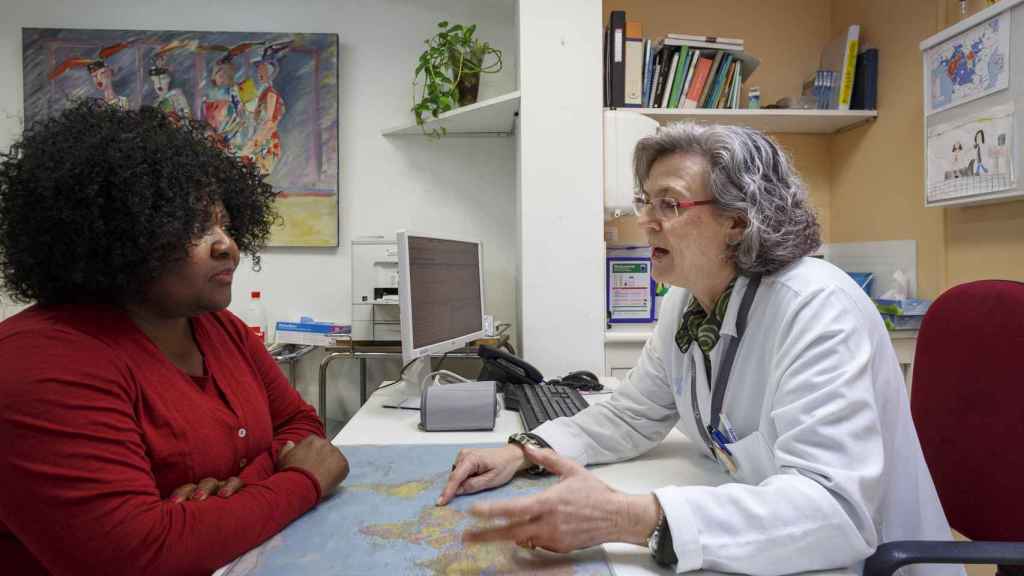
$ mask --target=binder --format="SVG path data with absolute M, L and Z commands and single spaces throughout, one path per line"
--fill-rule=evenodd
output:
M 865 50 L 858 55 L 853 90 L 851 98 L 851 109 L 860 110 L 877 110 L 877 104 L 878 50 L 873 48 Z
M 625 101 L 625 32 L 626 18 L 625 11 L 615 10 L 610 13 L 609 23 L 610 31 L 610 63 L 609 67 L 610 73 L 610 107 L 617 108 L 624 107 Z
M 642 32 L 640 24 L 636 22 L 626 22 L 626 36 L 624 40 L 625 61 L 624 82 L 624 94 L 623 107 L 642 107 L 644 55 Z

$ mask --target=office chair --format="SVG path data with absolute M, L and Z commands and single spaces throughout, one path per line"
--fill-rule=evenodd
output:
M 915 356 L 911 409 L 920 442 L 940 499 L 950 525 L 973 542 L 904 541 L 883 543 L 865 563 L 864 576 L 887 576 L 903 565 L 921 563 L 999 564 L 999 576 L 1024 576 L 1024 282 L 985 280 L 958 285 L 941 295 L 928 309 L 919 331 Z

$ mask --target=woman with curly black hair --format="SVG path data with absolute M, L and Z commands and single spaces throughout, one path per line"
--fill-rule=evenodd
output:
M 88 100 L 27 129 L 6 155 L 0 152 L 0 278 L 11 295 L 36 304 L 0 324 L 0 557 L 17 574 L 207 574 L 273 535 L 313 506 L 348 475 L 347 460 L 326 439 L 316 412 L 297 395 L 258 339 L 227 308 L 240 251 L 253 253 L 265 244 L 274 220 L 273 192 L 255 167 L 229 156 L 215 144 L 204 124 L 170 119 L 154 107 L 129 112 Z

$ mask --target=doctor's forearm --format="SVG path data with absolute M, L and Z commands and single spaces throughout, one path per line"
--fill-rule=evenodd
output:
M 613 541 L 629 543 L 646 547 L 647 541 L 659 522 L 661 511 L 660 504 L 652 492 L 644 495 L 636 495 L 622 494 L 622 513 L 619 518 L 619 523 L 617 537 Z

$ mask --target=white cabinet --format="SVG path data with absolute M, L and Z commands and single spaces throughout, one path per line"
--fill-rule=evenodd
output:
M 636 363 L 647 340 L 652 334 L 650 326 L 624 326 L 605 332 L 605 375 L 613 376 L 623 380 L 628 372 Z
M 644 345 L 652 333 L 651 327 L 636 328 L 632 330 L 617 330 L 605 332 L 605 375 L 617 377 L 622 381 L 629 371 L 637 362 Z M 905 379 L 908 395 L 911 390 L 914 354 L 916 348 L 917 330 L 902 330 L 889 333 Z

